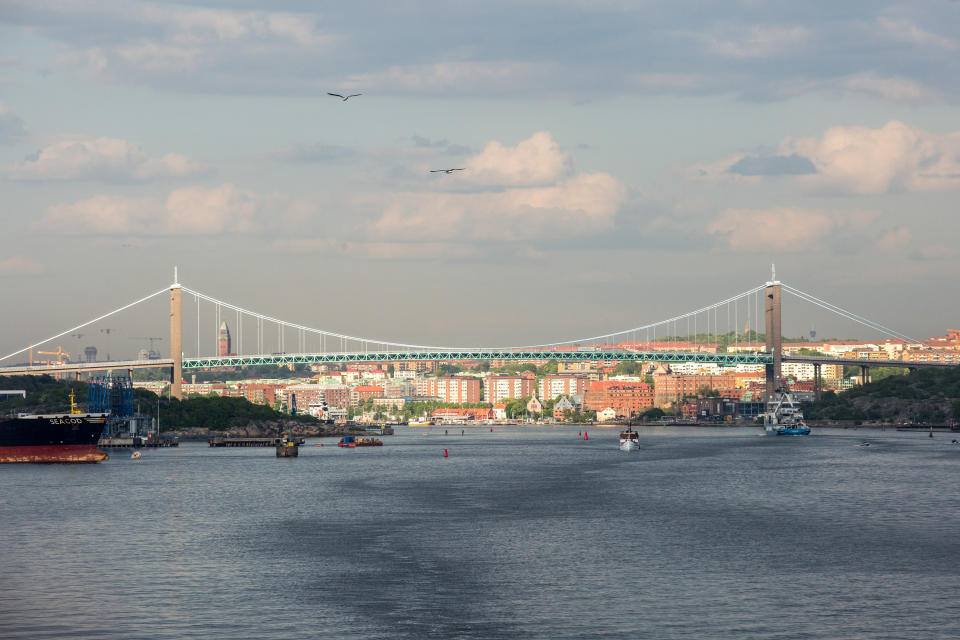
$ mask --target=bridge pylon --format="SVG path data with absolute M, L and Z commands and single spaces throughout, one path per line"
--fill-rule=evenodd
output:
M 178 281 L 176 266 L 174 272 L 174 282 L 170 288 L 170 357 L 173 361 L 171 373 L 171 397 L 182 399 L 182 295 L 182 288 Z
M 776 391 L 780 388 L 781 382 L 782 359 L 781 306 L 781 282 L 775 279 L 775 269 L 772 274 L 772 279 L 766 283 L 765 294 L 765 336 L 766 352 L 773 354 L 773 361 L 765 366 L 766 376 L 766 402 L 773 402 Z

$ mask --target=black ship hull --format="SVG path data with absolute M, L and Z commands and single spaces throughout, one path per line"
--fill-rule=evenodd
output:
M 106 414 L 54 414 L 50 415 L 29 415 L 0 420 L 0 463 L 71 463 L 98 462 L 108 458 L 108 454 L 98 449 L 97 445 L 106 424 Z

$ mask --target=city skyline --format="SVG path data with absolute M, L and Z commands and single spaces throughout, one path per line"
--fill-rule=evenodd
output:
M 694 3 L 554 3 L 492 3 L 484 7 L 371 4 L 354 8 L 249 2 L 239 11 L 224 3 L 8 3 L 0 8 L 0 171 L 5 197 L 0 219 L 0 288 L 13 305 L 0 340 L 6 353 L 167 285 L 176 263 L 191 286 L 291 321 L 375 338 L 430 344 L 512 344 L 578 338 L 658 320 L 762 283 L 774 261 L 783 280 L 920 338 L 943 334 L 960 312 L 960 302 L 948 295 L 960 262 L 955 240 L 960 229 L 952 204 L 960 179 L 956 50 L 960 7 L 955 3 L 818 5 L 820 11 L 743 2 L 720 9 Z M 801 314 L 784 332 L 800 336 L 816 323 L 820 335 L 844 338 L 854 334 Z M 345 103 L 325 93 L 364 94 Z M 450 175 L 428 171 L 453 166 L 467 169 Z M 55 309 L 38 317 L 27 309 Z

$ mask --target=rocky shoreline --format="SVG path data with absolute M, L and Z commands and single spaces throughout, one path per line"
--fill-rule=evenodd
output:
M 253 438 L 276 437 L 286 434 L 296 437 L 337 437 L 362 431 L 364 428 L 354 425 L 339 425 L 316 423 L 307 423 L 291 420 L 278 420 L 265 422 L 251 422 L 243 426 L 238 426 L 225 429 L 217 429 L 205 427 L 195 427 L 183 429 L 162 430 L 161 437 L 175 437 L 181 440 L 199 440 L 204 441 L 216 437 L 241 438 Z

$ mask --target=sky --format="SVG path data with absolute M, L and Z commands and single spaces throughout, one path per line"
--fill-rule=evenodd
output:
M 4 301 L 0 355 L 169 286 L 175 264 L 184 285 L 239 305 L 312 327 L 400 342 L 451 345 L 502 345 L 563 340 L 637 326 L 692 309 L 764 283 L 774 262 L 779 279 L 910 335 L 937 335 L 960 324 L 960 226 L 956 206 L 960 172 L 960 1 L 875 2 L 543 0 L 419 2 L 0 0 L 0 295 Z M 114 338 L 99 335 L 102 349 L 131 350 L 134 336 L 166 335 L 165 300 L 141 319 L 117 319 Z M 796 304 L 785 309 L 785 333 L 856 334 L 856 329 Z M 344 103 L 327 92 L 363 94 Z M 63 342 L 76 350 L 93 338 Z M 451 175 L 429 170 L 464 167 Z

